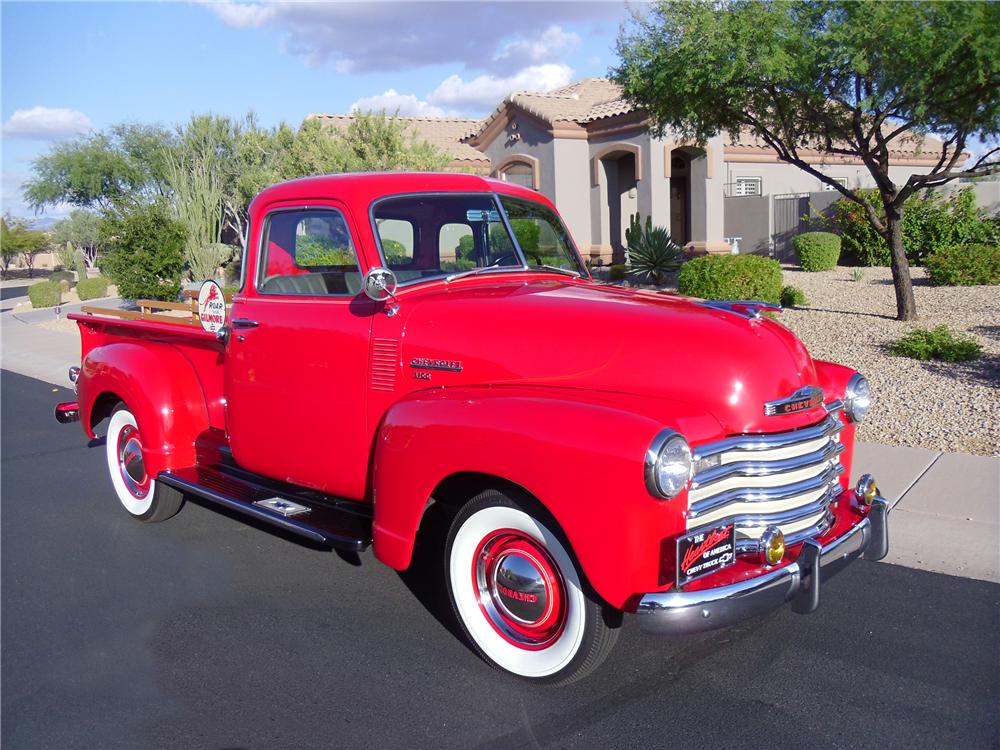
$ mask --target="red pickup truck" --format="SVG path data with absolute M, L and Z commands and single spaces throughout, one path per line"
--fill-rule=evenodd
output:
M 139 521 L 161 522 L 178 512 L 186 495 L 196 496 L 327 546 L 357 552 L 373 544 L 375 558 L 400 571 L 411 564 L 415 541 L 430 538 L 430 517 L 448 519 L 438 554 L 454 612 L 475 651 L 496 667 L 537 682 L 565 683 L 591 672 L 611 650 L 624 614 L 632 614 L 647 633 L 680 634 L 718 628 L 785 604 L 806 613 L 819 605 L 821 581 L 861 555 L 878 560 L 887 553 L 887 506 L 870 475 L 848 486 L 855 429 L 870 404 L 868 382 L 851 368 L 812 359 L 795 335 L 763 313 L 772 307 L 754 301 L 708 301 L 594 282 L 553 205 L 536 191 L 472 175 L 376 174 L 305 178 L 266 189 L 252 202 L 240 284 L 228 310 L 215 297 L 216 313 L 182 318 L 158 313 L 90 310 L 76 317 L 82 336 L 82 364 L 71 369 L 79 400 L 55 407 L 60 422 L 79 420 L 91 438 L 106 420 L 106 459 L 113 488 L 125 510 Z

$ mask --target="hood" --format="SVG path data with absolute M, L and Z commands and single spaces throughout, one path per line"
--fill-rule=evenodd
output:
M 433 385 L 534 385 L 595 390 L 682 401 L 711 413 L 729 434 L 785 430 L 817 421 L 824 413 L 822 405 L 796 414 L 764 417 L 764 402 L 789 396 L 804 385 L 820 385 L 814 363 L 802 343 L 788 329 L 768 319 L 751 320 L 727 310 L 714 309 L 686 297 L 552 277 L 498 281 L 496 275 L 442 285 L 401 299 L 405 320 L 401 351 L 406 369 L 414 358 L 452 362 L 452 371 L 434 373 Z

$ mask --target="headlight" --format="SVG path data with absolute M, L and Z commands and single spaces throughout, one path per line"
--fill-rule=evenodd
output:
M 860 423 L 863 419 L 871 404 L 871 393 L 869 384 L 866 378 L 859 373 L 855 373 L 850 379 L 847 386 L 845 397 L 845 412 L 850 422 Z
M 664 429 L 655 438 L 647 451 L 645 462 L 645 479 L 647 488 L 651 495 L 667 498 L 673 498 L 684 489 L 691 477 L 692 469 L 692 457 L 690 448 L 683 436 L 673 430 Z

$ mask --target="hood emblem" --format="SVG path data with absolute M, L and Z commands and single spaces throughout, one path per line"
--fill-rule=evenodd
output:
M 425 370 L 434 370 L 456 372 L 463 372 L 463 367 L 462 362 L 457 360 L 451 360 L 415 357 L 410 360 L 409 366 L 414 369 Z
M 822 403 L 824 399 L 824 393 L 821 388 L 814 386 L 804 386 L 785 398 L 764 402 L 764 412 L 766 416 L 786 415 L 808 410 Z

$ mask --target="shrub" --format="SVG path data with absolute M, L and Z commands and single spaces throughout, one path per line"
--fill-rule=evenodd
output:
M 527 255 L 537 254 L 539 249 L 540 233 L 540 226 L 536 221 L 529 219 L 511 219 L 511 225 L 516 239 L 523 252 Z
M 64 281 L 70 284 L 74 281 L 74 275 L 72 271 L 63 270 L 55 272 L 50 275 L 48 280 L 53 283 L 58 283 Z
M 77 283 L 77 293 L 81 301 L 100 298 L 107 296 L 109 280 L 103 276 L 90 279 L 85 279 Z
M 807 306 L 808 302 L 804 292 L 800 288 L 793 286 L 784 286 L 781 292 L 780 302 L 783 307 L 800 307 Z
M 608 275 L 609 281 L 619 281 L 624 280 L 626 273 L 626 266 L 619 264 L 609 266 Z
M 931 190 L 909 197 L 904 206 L 902 233 L 904 246 L 909 263 L 923 265 L 926 257 L 943 247 L 958 244 L 1000 244 L 1000 225 L 984 217 L 975 204 L 975 193 L 967 188 L 954 192 L 946 198 Z M 813 225 L 830 229 L 842 237 L 844 255 L 848 260 L 868 266 L 886 266 L 890 264 L 890 254 L 885 238 L 872 227 L 863 207 L 842 197 L 832 205 L 830 219 L 816 219 Z M 881 200 L 877 190 L 859 190 L 877 209 L 882 219 Z
M 982 352 L 981 346 L 971 339 L 957 335 L 944 324 L 931 330 L 917 328 L 893 343 L 890 349 L 893 354 L 920 360 L 939 360 L 949 362 L 967 361 L 978 357 Z
M 850 272 L 850 278 L 853 282 L 860 283 L 864 278 L 864 272 L 863 268 L 859 267 L 853 267 Z
M 952 245 L 939 248 L 928 256 L 925 263 L 932 285 L 952 285 L 961 286 L 995 284 L 1000 284 L 1000 245 L 979 245 Z
M 409 263 L 411 259 L 406 247 L 401 242 L 391 239 L 382 239 L 382 248 L 388 265 L 405 265 Z
M 667 273 L 678 268 L 681 260 L 682 248 L 673 241 L 665 227 L 653 227 L 651 217 L 647 217 L 645 225 L 641 225 L 638 214 L 634 214 L 630 220 L 630 226 L 626 231 L 626 242 L 631 268 L 639 278 L 657 285 L 661 283 Z
M 681 294 L 709 299 L 753 300 L 780 303 L 782 288 L 781 266 L 777 260 L 751 255 L 711 255 L 694 259 L 683 265 L 678 276 L 678 288 Z
M 197 247 L 187 247 L 187 262 L 192 281 L 202 281 L 215 278 L 218 268 L 232 259 L 235 250 L 232 246 L 221 243 L 212 243 Z
M 806 232 L 793 237 L 793 245 L 799 257 L 801 267 L 806 271 L 822 271 L 833 270 L 836 266 L 840 256 L 841 246 L 840 236 L 827 232 Z
M 50 281 L 43 281 L 30 286 L 28 290 L 28 295 L 31 303 L 34 308 L 40 308 L 53 307 L 60 304 L 62 292 L 58 283 L 53 283 Z
M 186 227 L 171 217 L 169 209 L 162 201 L 148 205 L 134 206 L 105 218 L 99 228 L 100 244 L 109 249 L 102 261 L 102 268 L 116 284 L 122 297 L 133 300 L 143 298 L 165 300 L 176 299 L 181 287 L 180 277 L 183 266 Z

